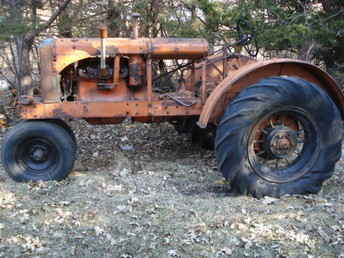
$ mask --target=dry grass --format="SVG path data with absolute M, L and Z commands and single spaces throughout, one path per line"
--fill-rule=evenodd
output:
M 0 256 L 7 257 L 183 257 L 344 257 L 344 224 L 343 161 L 339 162 L 334 177 L 326 183 L 321 194 L 314 196 L 290 196 L 279 199 L 267 198 L 259 200 L 248 197 L 232 197 L 227 194 L 227 189 L 216 169 L 213 153 L 191 145 L 186 137 L 177 135 L 173 128 L 166 124 L 160 125 L 126 124 L 115 126 L 102 126 L 92 127 L 76 121 L 73 125 L 80 146 L 79 157 L 75 170 L 69 178 L 59 183 L 54 182 L 22 184 L 13 183 L 0 168 Z

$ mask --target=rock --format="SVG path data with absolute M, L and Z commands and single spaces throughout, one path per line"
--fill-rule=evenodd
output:
M 279 200 L 279 199 L 267 196 L 265 196 L 262 201 L 264 204 L 268 205 L 273 204 Z

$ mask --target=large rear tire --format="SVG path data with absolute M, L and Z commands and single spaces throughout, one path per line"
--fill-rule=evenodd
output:
M 227 180 L 230 180 L 232 190 L 240 194 L 249 194 L 259 198 L 265 196 L 279 197 L 286 194 L 313 194 L 319 192 L 324 181 L 332 176 L 335 164 L 341 156 L 341 145 L 343 130 L 341 116 L 336 106 L 327 94 L 317 86 L 300 78 L 288 77 L 272 77 L 263 80 L 243 90 L 229 105 L 226 109 L 217 130 L 215 144 L 216 156 L 219 169 Z
M 59 125 L 46 121 L 25 121 L 20 123 L 8 132 L 3 143 L 1 157 L 5 170 L 12 179 L 19 182 L 26 181 L 37 181 L 60 180 L 64 179 L 72 169 L 74 163 L 76 151 L 76 144 L 70 133 L 64 128 Z

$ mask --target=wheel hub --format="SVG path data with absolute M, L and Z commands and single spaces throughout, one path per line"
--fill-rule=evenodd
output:
M 297 132 L 285 126 L 280 126 L 271 130 L 267 136 L 267 140 L 265 146 L 266 151 L 271 154 L 274 158 L 286 158 L 292 153 L 296 150 L 297 144 Z
M 43 162 L 47 160 L 48 155 L 48 151 L 44 146 L 38 145 L 36 145 L 32 147 L 29 153 L 30 153 L 30 158 L 35 162 Z

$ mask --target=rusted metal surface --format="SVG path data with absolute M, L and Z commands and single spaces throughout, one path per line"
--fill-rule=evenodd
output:
M 122 122 L 125 118 L 123 117 L 118 117 L 116 118 L 85 118 L 85 122 L 86 121 L 90 124 L 94 125 L 105 124 L 118 124 Z
M 282 59 L 259 62 L 238 58 L 232 60 L 226 65 L 231 68 L 228 72 L 228 76 L 225 80 L 221 81 L 221 74 L 208 63 L 206 73 L 207 77 L 206 86 L 207 92 L 212 91 L 203 108 L 201 98 L 195 98 L 197 103 L 187 108 L 174 100 L 166 101 L 157 101 L 160 95 L 152 95 L 151 82 L 149 74 L 149 68 L 146 72 L 148 87 L 148 94 L 146 84 L 141 90 L 133 92 L 128 88 L 124 80 L 120 80 L 118 84 L 114 89 L 107 91 L 101 91 L 97 90 L 95 81 L 84 79 L 79 79 L 78 96 L 78 101 L 70 103 L 57 103 L 55 108 L 49 104 L 37 104 L 30 106 L 21 107 L 21 114 L 23 119 L 33 119 L 52 118 L 57 117 L 62 114 L 71 117 L 83 118 L 122 117 L 128 116 L 135 117 L 140 117 L 140 120 L 150 121 L 151 117 L 200 115 L 199 124 L 202 127 L 206 127 L 209 122 L 216 124 L 219 118 L 230 101 L 234 97 L 244 88 L 254 83 L 263 78 L 273 76 L 288 75 L 301 77 L 322 87 L 327 91 L 343 113 L 344 107 L 344 97 L 339 87 L 329 75 L 313 65 L 300 61 L 286 59 Z M 196 82 L 200 79 L 202 82 L 202 64 L 196 65 L 192 76 Z M 194 92 L 198 89 L 189 86 L 185 88 L 190 92 Z M 216 65 L 223 62 L 219 58 L 218 61 L 212 62 Z M 209 60 L 215 60 L 219 57 L 210 57 Z M 137 102 L 127 101 L 137 99 Z M 151 66 L 148 61 L 146 67 Z M 85 112 L 86 109 L 93 112 Z M 147 99 L 147 94 L 150 95 Z
M 113 78 L 113 82 L 115 85 L 116 87 L 120 81 L 120 56 L 116 56 L 114 60 L 114 69 Z
M 124 38 L 107 38 L 106 43 L 107 47 L 106 51 L 109 53 L 115 53 L 121 55 L 146 55 L 151 54 L 152 59 L 199 59 L 208 55 L 208 43 L 203 39 L 164 38 L 157 38 L 153 39 L 147 38 L 132 39 Z M 51 46 L 46 50 L 51 52 L 49 58 L 45 55 L 41 56 L 40 63 L 51 63 L 53 72 L 61 72 L 66 66 L 82 59 L 98 56 L 101 45 L 99 38 L 77 39 L 70 39 L 55 39 L 45 44 Z
M 149 104 L 151 104 L 153 95 L 153 89 L 152 76 L 153 78 L 152 71 L 152 60 L 149 56 L 146 62 L 146 70 L 147 90 L 147 100 Z
M 53 40 L 45 40 L 41 45 L 39 50 L 40 54 L 40 64 L 39 62 L 41 77 L 41 91 L 42 97 L 46 103 L 50 101 L 53 102 L 58 101 L 61 95 L 61 91 L 59 86 L 60 82 L 60 78 L 53 68 L 53 63 L 56 58 L 56 54 L 53 50 L 55 44 Z
M 24 96 L 26 101 L 19 102 L 19 112 L 23 119 L 81 118 L 86 120 L 90 123 L 120 123 L 125 117 L 130 117 L 134 120 L 144 122 L 161 121 L 186 116 L 199 116 L 199 126 L 205 128 L 209 122 L 216 125 L 225 108 L 230 102 L 241 90 L 265 77 L 287 75 L 301 77 L 324 88 L 340 109 L 344 116 L 344 95 L 338 86 L 330 76 L 315 66 L 301 61 L 286 59 L 278 59 L 267 61 L 259 61 L 239 55 L 228 55 L 224 52 L 220 55 L 208 56 L 208 43 L 203 39 L 158 38 L 154 39 L 146 38 L 139 38 L 138 17 L 132 17 L 134 21 L 132 39 L 126 38 L 107 38 L 107 31 L 105 27 L 100 27 L 100 38 L 76 39 L 59 39 L 47 41 L 40 47 L 40 58 L 42 79 L 39 93 L 34 96 Z M 152 62 L 157 59 L 190 59 L 190 70 L 181 72 L 182 79 L 176 91 L 165 94 L 158 94 L 153 92 L 153 79 Z
M 264 170 L 269 169 L 285 169 L 293 164 L 297 161 L 304 149 L 306 142 L 305 135 L 309 132 L 305 132 L 306 129 L 304 124 L 297 113 L 289 112 L 280 112 L 280 111 L 269 115 L 258 122 L 252 129 L 248 139 L 248 155 L 251 163 L 257 171 L 259 173 L 263 172 L 261 176 L 264 176 Z
M 131 87 L 135 87 L 142 86 L 143 84 L 144 77 L 145 71 L 145 62 L 141 56 L 139 55 L 133 55 L 129 57 L 129 86 Z
M 113 87 L 112 89 L 104 91 L 98 90 L 97 84 L 96 80 L 80 78 L 78 84 L 78 100 L 82 102 L 95 101 L 123 101 L 123 99 L 127 99 L 131 95 L 132 95 L 130 91 L 126 86 L 125 82 L 121 81 L 117 83 L 116 87 Z
M 276 126 L 281 125 L 285 126 L 291 129 L 292 130 L 297 131 L 301 129 L 298 124 L 296 120 L 284 114 L 277 115 L 275 114 L 262 121 L 259 122 L 255 127 L 251 133 L 252 136 L 253 134 L 254 140 L 254 151 L 257 153 L 261 152 L 264 148 L 264 138 L 266 138 L 266 134 L 264 134 L 272 128 L 275 128 Z
M 167 97 L 173 100 L 177 103 L 183 106 L 190 107 L 199 101 L 199 98 L 195 97 L 195 96 L 194 92 L 183 89 L 181 89 L 176 92 L 164 94 L 159 98 Z
M 142 85 L 145 79 L 144 77 L 145 69 L 143 57 L 148 56 L 153 59 L 168 59 L 166 58 L 176 59 L 180 58 L 185 59 L 199 59 L 205 57 L 208 52 L 208 43 L 203 39 L 159 38 L 154 39 L 146 38 L 131 39 L 125 38 L 106 38 L 105 42 L 106 33 L 104 27 L 100 32 L 102 40 L 98 38 L 80 39 L 61 39 L 47 40 L 40 46 L 40 57 L 41 69 L 42 78 L 40 86 L 44 103 L 52 103 L 60 101 L 61 97 L 61 75 L 66 69 L 70 69 L 74 64 L 90 58 L 97 59 L 102 56 L 101 61 L 100 77 L 98 83 L 99 89 L 110 90 L 115 86 L 117 80 L 113 80 L 113 86 L 108 80 L 110 75 L 109 70 L 104 68 L 104 52 L 107 57 L 115 58 L 119 56 L 128 57 L 130 65 L 129 71 L 131 73 L 129 85 L 134 86 Z M 147 95 L 142 92 L 136 93 L 132 95 Z M 122 100 L 126 100 L 126 96 L 122 96 Z M 114 70 L 118 69 L 115 64 Z
M 106 26 L 106 25 L 103 24 L 99 26 L 100 35 L 100 39 L 103 39 L 108 37 L 108 30 Z
M 224 75 L 230 75 L 237 70 L 248 64 L 257 62 L 257 60 L 245 56 L 239 55 L 230 55 L 226 56 L 220 55 L 215 55 L 207 57 L 207 63 L 206 72 L 207 78 L 206 82 L 208 91 L 214 89 L 218 85 L 225 79 Z M 195 71 L 193 76 L 192 73 L 192 69 L 186 76 L 186 88 L 190 90 L 194 90 L 194 85 L 198 83 L 202 82 L 202 63 L 195 64 Z
M 195 103 L 194 105 L 187 107 L 179 104 L 172 100 L 166 99 L 158 101 L 153 101 L 151 105 L 146 101 L 108 102 L 100 101 L 83 103 L 79 102 L 51 103 L 52 104 L 39 103 L 20 107 L 21 119 L 36 119 L 59 118 L 67 119 L 70 118 L 99 118 L 134 117 L 145 117 L 151 120 L 155 117 L 191 116 L 198 115 L 201 113 L 202 107 L 202 103 Z
M 206 100 L 207 96 L 206 95 L 206 91 L 207 87 L 206 89 L 207 84 L 205 83 L 207 83 L 206 79 L 207 65 L 207 60 L 204 60 L 202 64 L 202 75 L 201 92 L 201 98 L 202 104 L 204 104 Z
M 299 77 L 316 84 L 323 88 L 330 96 L 338 106 L 344 117 L 344 96 L 340 88 L 336 83 L 331 76 L 316 66 L 302 61 L 289 59 L 273 59 L 275 60 L 261 61 L 244 66 L 230 74 L 226 79 L 222 81 L 210 95 L 205 104 L 198 123 L 200 127 L 205 128 L 209 121 L 216 124 L 233 97 L 234 97 L 244 88 L 264 78 L 272 76 L 279 76 L 286 75 Z

